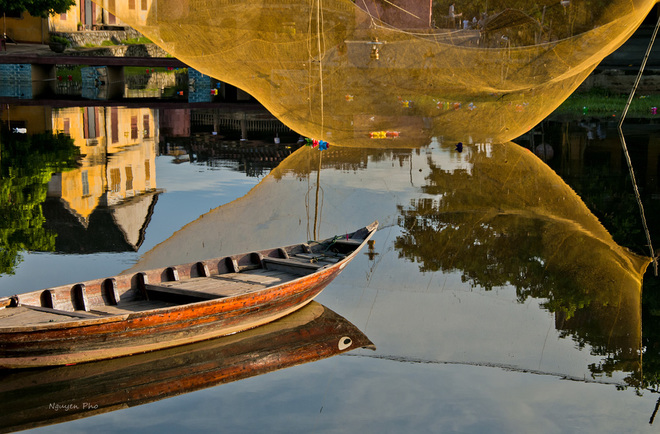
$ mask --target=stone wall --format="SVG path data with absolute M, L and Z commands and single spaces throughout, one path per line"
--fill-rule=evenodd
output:
M 88 44 L 100 45 L 105 41 L 111 41 L 117 44 L 128 39 L 136 39 L 144 36 L 136 30 L 131 28 L 127 28 L 124 30 L 104 30 L 88 31 L 66 32 L 54 32 L 52 33 L 67 38 L 71 43 L 71 47 L 83 47 Z
M 67 32 L 53 32 L 52 34 L 64 37 L 71 42 L 71 47 L 75 50 L 68 50 L 66 55 L 91 56 L 143 57 L 167 57 L 169 54 L 154 44 L 142 44 L 114 45 L 100 46 L 106 41 L 111 41 L 116 44 L 120 44 L 129 39 L 137 39 L 144 36 L 136 30 L 131 28 L 127 28 L 124 30 L 102 30 Z M 88 45 L 93 45 L 96 47 L 85 47 Z
M 98 47 L 74 49 L 75 50 L 67 50 L 66 53 L 69 56 L 103 56 L 126 57 L 168 57 L 169 54 L 154 44 L 132 44 L 130 45 L 122 45 Z

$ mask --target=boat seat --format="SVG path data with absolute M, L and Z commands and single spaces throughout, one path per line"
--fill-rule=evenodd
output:
M 310 263 L 317 263 L 322 261 L 326 262 L 335 263 L 340 261 L 343 257 L 328 256 L 321 254 L 312 254 L 305 253 L 301 254 L 295 254 L 294 257 L 303 259 Z
M 339 240 L 335 240 L 333 244 L 345 245 L 346 246 L 356 247 L 362 244 L 365 241 L 362 239 L 337 239 Z
M 77 311 L 67 311 L 46 307 L 29 305 L 20 303 L 20 306 L 30 310 L 60 315 L 76 318 L 89 319 L 96 318 L 100 317 L 97 315 L 92 313 Z
M 168 285 L 148 284 L 144 285 L 146 290 L 149 295 L 164 294 L 168 294 L 178 296 L 183 296 L 195 299 L 199 301 L 221 298 L 221 295 L 206 292 L 187 289 L 175 286 L 175 282 L 166 282 Z
M 280 258 L 264 257 L 261 262 L 266 270 L 276 270 L 283 271 L 297 275 L 305 275 L 310 274 L 316 271 L 325 265 L 291 259 L 293 258 L 286 259 Z
M 363 239 L 351 239 L 339 238 L 341 239 L 334 240 L 327 249 L 328 250 L 335 252 L 339 254 L 349 254 L 357 249 L 364 241 Z

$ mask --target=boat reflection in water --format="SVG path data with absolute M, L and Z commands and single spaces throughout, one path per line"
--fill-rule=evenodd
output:
M 235 335 L 170 349 L 98 362 L 48 369 L 0 372 L 0 400 L 3 404 L 3 416 L 0 420 L 0 432 L 10 432 L 82 418 L 147 403 L 225 383 L 231 382 L 330 357 L 360 348 L 375 348 L 366 336 L 349 321 L 318 303 L 313 302 L 300 310 L 272 323 Z

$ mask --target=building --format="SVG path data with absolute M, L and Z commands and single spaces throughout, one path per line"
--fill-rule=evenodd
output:
M 137 251 L 142 243 L 156 202 L 161 191 L 156 186 L 156 159 L 159 136 L 159 117 L 157 109 L 138 108 L 85 106 L 54 109 L 37 106 L 12 106 L 0 110 L 0 122 L 19 132 L 30 134 L 57 132 L 70 136 L 81 155 L 78 166 L 70 170 L 53 174 L 47 186 L 47 197 L 42 206 L 46 228 L 57 234 L 55 250 L 59 252 L 78 253 Z
M 10 41 L 23 42 L 43 43 L 47 41 L 51 32 L 71 32 L 91 30 L 114 30 L 128 27 L 105 8 L 114 10 L 116 0 L 103 0 L 104 8 L 89 0 L 76 0 L 76 4 L 65 13 L 50 16 L 46 18 L 34 17 L 27 12 L 15 14 L 6 14 L 3 18 L 3 32 Z M 128 0 L 127 8 L 145 16 L 153 0 Z

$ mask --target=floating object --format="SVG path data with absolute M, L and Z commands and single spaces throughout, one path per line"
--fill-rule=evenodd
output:
M 352 233 L 345 240 L 343 234 L 326 240 L 223 257 L 197 262 L 45 289 L 0 299 L 0 368 L 22 368 L 73 364 L 123 356 L 182 345 L 247 330 L 276 320 L 305 306 L 329 284 L 366 244 L 379 225 L 375 222 Z
M 324 150 L 327 150 L 329 147 L 329 143 L 325 141 L 308 138 L 305 138 L 305 145 L 308 146 L 315 148 L 318 147 L 320 151 Z
M 369 137 L 373 139 L 378 139 L 395 138 L 399 137 L 400 133 L 397 131 L 375 131 L 369 133 Z
M 535 154 L 543 161 L 547 161 L 551 160 L 554 156 L 554 151 L 552 146 L 548 144 L 541 144 L 536 146 L 535 150 Z

